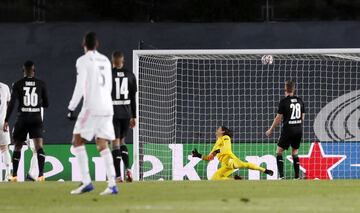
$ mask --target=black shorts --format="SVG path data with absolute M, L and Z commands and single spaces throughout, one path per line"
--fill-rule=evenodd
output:
M 113 119 L 113 123 L 115 134 L 115 138 L 117 139 L 121 139 L 126 137 L 130 127 L 130 119 L 121 119 L 115 118 Z
M 36 119 L 25 118 L 27 119 L 22 118 L 18 118 L 16 121 L 13 131 L 13 138 L 15 142 L 22 142 L 26 141 L 27 137 L 27 133 L 28 134 L 30 139 L 37 138 L 43 138 L 43 123 L 41 119 Z
M 299 149 L 302 137 L 303 131 L 302 133 L 302 128 L 288 128 L 282 130 L 280 138 L 278 144 L 278 146 L 286 150 L 291 146 L 294 149 Z

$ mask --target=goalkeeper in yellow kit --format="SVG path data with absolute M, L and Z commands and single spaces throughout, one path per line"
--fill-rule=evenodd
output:
M 215 144 L 212 149 L 209 155 L 203 157 L 195 148 L 192 152 L 192 156 L 200 158 L 203 160 L 209 161 L 213 160 L 216 155 L 221 163 L 221 166 L 215 173 L 210 180 L 227 180 L 232 178 L 228 177 L 233 173 L 235 169 L 248 168 L 246 169 L 256 170 L 272 176 L 274 171 L 263 168 L 251 163 L 242 161 L 233 154 L 231 146 L 231 139 L 232 135 L 231 131 L 227 128 L 222 126 L 217 129 L 216 134 L 217 139 Z M 237 174 L 234 179 L 241 179 Z

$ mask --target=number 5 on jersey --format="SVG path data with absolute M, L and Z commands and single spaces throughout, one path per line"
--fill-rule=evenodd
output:
M 128 78 L 124 77 L 124 78 L 117 78 L 119 77 L 115 78 L 116 86 L 116 98 L 117 100 L 121 100 L 121 95 L 123 95 L 123 100 L 128 100 L 128 96 L 129 92 L 128 87 Z M 122 79 L 122 81 L 120 80 Z

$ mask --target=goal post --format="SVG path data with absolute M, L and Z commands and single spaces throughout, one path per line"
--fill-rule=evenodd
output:
M 223 125 L 229 127 L 234 133 L 232 148 L 234 152 L 241 160 L 248 161 L 273 169 L 277 176 L 277 169 L 275 157 L 276 145 L 281 128 L 279 126 L 269 139 L 263 134 L 271 124 L 276 114 L 279 101 L 284 97 L 284 81 L 293 79 L 296 83 L 296 94 L 304 100 L 306 109 L 303 138 L 299 153 L 301 171 L 304 177 L 310 179 L 333 179 L 360 178 L 360 130 L 358 125 L 360 117 L 360 72 L 359 68 L 360 56 L 360 49 L 259 49 L 235 50 L 133 50 L 133 70 L 138 80 L 137 108 L 138 124 L 134 130 L 133 162 L 134 180 L 190 180 L 209 179 L 219 166 L 217 160 L 207 163 L 190 157 L 191 150 L 196 147 L 201 154 L 208 154 L 215 141 L 215 131 L 218 126 Z M 240 170 L 235 172 L 248 179 L 275 179 L 255 171 Z M 287 151 L 284 155 L 286 178 L 293 177 L 291 152 Z M 262 61 L 263 55 L 272 55 L 272 63 Z

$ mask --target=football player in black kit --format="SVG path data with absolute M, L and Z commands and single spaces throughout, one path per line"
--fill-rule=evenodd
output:
M 13 168 L 13 173 L 9 180 L 16 182 L 17 180 L 17 172 L 21 155 L 22 145 L 27 138 L 27 134 L 29 134 L 30 139 L 33 139 L 37 153 L 39 173 L 37 181 L 45 181 L 44 172 L 45 154 L 43 148 L 43 123 L 41 115 L 41 107 L 46 108 L 49 106 L 47 89 L 44 82 L 34 77 L 35 75 L 35 67 L 33 61 L 25 61 L 23 68 L 24 78 L 14 83 L 12 88 L 11 99 L 9 103 L 3 128 L 5 132 L 8 131 L 9 127 L 8 121 L 15 106 L 16 101 L 18 101 L 18 112 L 16 122 L 13 131 L 13 138 L 15 145 L 15 147 L 12 158 Z
M 125 141 L 129 128 L 134 128 L 136 124 L 136 98 L 137 87 L 135 75 L 124 68 L 124 55 L 119 51 L 114 51 L 112 55 L 112 59 L 113 71 L 112 69 L 113 81 L 112 96 L 114 111 L 113 124 L 115 131 L 115 139 L 112 143 L 112 151 L 117 180 L 117 181 L 121 182 L 121 176 L 120 165 L 122 159 L 126 170 L 126 181 L 131 182 L 132 180 L 132 176 L 131 171 L 129 165 L 129 159 L 128 150 Z
M 303 124 L 305 112 L 305 108 L 302 99 L 294 95 L 295 89 L 295 83 L 292 81 L 285 81 L 285 97 L 279 103 L 277 115 L 274 120 L 271 127 L 264 133 L 268 136 L 270 136 L 275 128 L 282 122 L 283 122 L 280 139 L 279 140 L 277 150 L 277 156 L 276 156 L 279 175 L 279 179 L 284 179 L 284 163 L 282 154 L 284 150 L 287 150 L 291 145 L 292 149 L 292 153 L 293 163 L 295 174 L 295 179 L 299 179 L 299 164 L 298 151 L 302 137 L 303 131 Z

